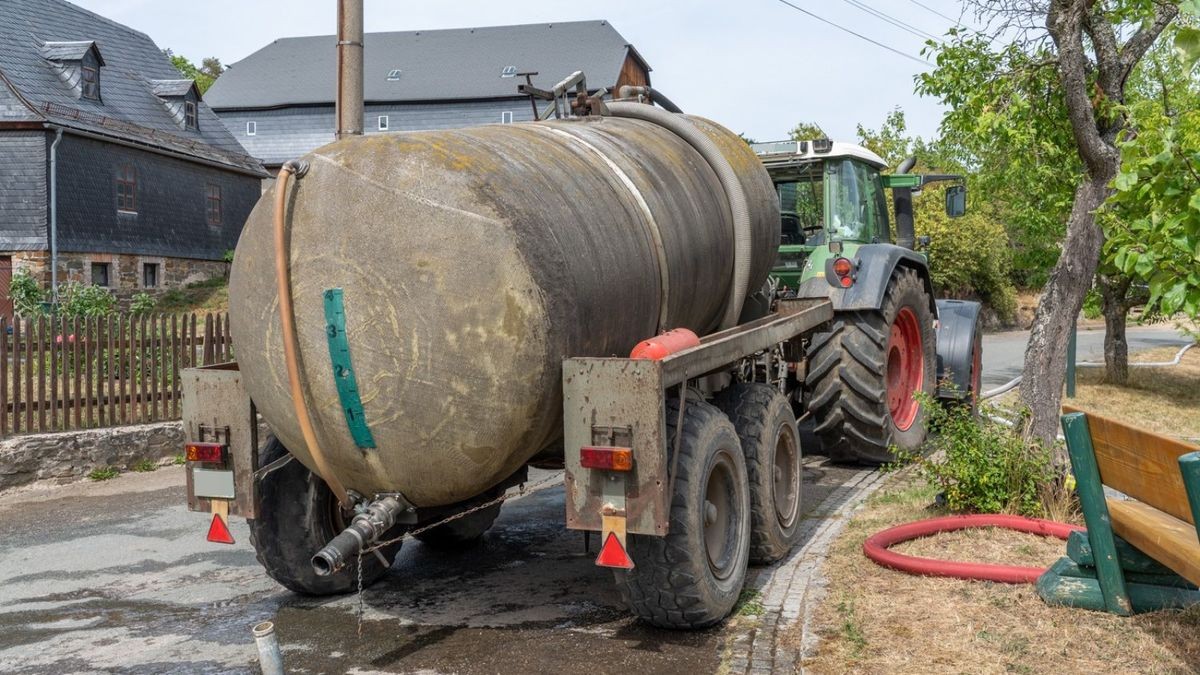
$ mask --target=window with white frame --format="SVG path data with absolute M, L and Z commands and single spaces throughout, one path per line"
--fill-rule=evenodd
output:
M 503 111 L 501 117 L 501 123 L 506 124 L 511 124 L 513 121 L 513 111 Z
M 252 136 L 256 135 L 257 129 L 257 125 L 255 121 L 248 121 L 246 124 L 246 136 Z
M 389 128 L 389 117 L 386 115 L 379 115 L 378 118 L 378 131 L 387 131 Z

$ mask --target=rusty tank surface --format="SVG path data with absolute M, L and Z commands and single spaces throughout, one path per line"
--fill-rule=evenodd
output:
M 590 118 L 412 133 L 375 134 L 338 141 L 309 154 L 309 172 L 289 185 L 288 214 L 291 278 L 302 377 L 317 435 L 330 469 L 346 487 L 364 496 L 398 491 L 418 507 L 451 504 L 481 494 L 562 440 L 562 358 L 573 356 L 626 356 L 637 342 L 668 329 L 687 328 L 703 336 L 716 330 L 731 292 L 734 237 L 730 207 L 715 173 L 698 152 L 672 132 L 646 121 L 609 117 Z M 273 266 L 273 187 L 249 217 L 236 250 L 230 282 L 230 313 L 235 350 L 246 389 L 274 433 L 301 462 L 315 470 L 289 398 Z M 752 219 L 752 261 L 748 289 L 761 288 L 774 262 L 781 226 L 775 189 L 755 154 L 736 134 L 708 120 L 688 118 L 720 148 L 740 178 Z M 377 447 L 361 450 L 352 438 L 338 394 L 327 340 L 323 293 L 343 288 L 346 331 L 366 420 Z

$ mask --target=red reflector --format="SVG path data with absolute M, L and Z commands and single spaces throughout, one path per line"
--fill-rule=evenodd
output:
M 839 277 L 839 282 L 841 286 L 845 288 L 849 288 L 853 283 L 853 278 L 849 276 L 845 276 L 843 277 Z
M 224 461 L 224 452 L 225 446 L 217 443 L 210 443 L 196 442 L 185 444 L 185 455 L 187 461 L 208 462 L 218 463 Z
M 581 466 L 585 468 L 621 471 L 631 471 L 633 466 L 632 450 L 628 448 L 585 446 L 580 449 Z
M 634 565 L 618 538 L 615 532 L 610 532 L 603 545 L 595 562 L 597 566 L 613 567 L 624 569 L 633 569 Z
M 235 544 L 234 539 L 226 523 L 220 514 L 214 513 L 212 522 L 208 531 L 207 540 L 210 542 L 228 544 Z

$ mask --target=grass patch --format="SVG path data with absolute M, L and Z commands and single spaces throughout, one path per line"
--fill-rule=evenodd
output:
M 1104 613 L 1047 606 L 1030 585 L 1009 585 L 912 576 L 877 566 L 861 553 L 864 539 L 885 527 L 946 514 L 933 504 L 933 492 L 912 469 L 899 472 L 852 517 L 842 535 L 833 543 L 824 569 L 829 581 L 827 600 L 817 608 L 814 621 L 820 640 L 816 656 L 803 663 L 804 670 L 819 673 L 1002 673 L 1017 672 L 1200 673 L 1200 640 L 1195 639 L 1200 621 L 1200 606 L 1185 612 L 1166 611 L 1123 618 Z M 1045 567 L 1065 554 L 1065 542 L 995 528 L 953 532 L 897 545 L 897 552 L 934 558 Z M 802 627 L 796 625 L 784 639 L 798 646 Z
M 735 605 L 733 613 L 737 616 L 762 616 L 764 609 L 760 590 L 750 588 L 743 588 Z
M 1200 442 L 1200 346 L 1187 351 L 1178 365 L 1169 367 L 1130 368 L 1128 386 L 1117 386 L 1105 382 L 1105 370 L 1101 368 L 1078 368 L 1076 399 L 1063 398 L 1063 403 L 1163 434 Z M 1130 363 L 1170 361 L 1178 352 L 1180 347 L 1164 347 L 1131 355 Z M 1016 408 L 1019 400 L 1015 390 L 1001 398 L 1000 405 L 1007 408 Z
M 155 471 L 158 467 L 157 463 L 148 459 L 141 459 L 130 467 L 133 472 L 150 472 Z
M 186 456 L 183 454 L 179 454 L 174 456 L 172 461 L 175 466 L 181 466 L 186 464 Z
M 120 470 L 116 467 L 110 466 L 95 468 L 88 474 L 88 478 L 94 481 L 100 481 L 109 480 L 116 477 L 120 474 Z
M 181 288 L 177 288 L 166 291 L 157 299 L 156 311 L 173 313 L 180 312 L 203 311 L 228 311 L 228 280 L 224 277 L 215 277 L 206 280 L 189 284 Z

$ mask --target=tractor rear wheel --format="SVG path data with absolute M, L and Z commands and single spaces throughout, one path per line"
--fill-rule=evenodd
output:
M 893 460 L 892 446 L 911 452 L 921 447 L 926 437 L 926 414 L 916 396 L 920 392 L 932 397 L 936 387 L 936 337 L 928 293 L 916 270 L 898 266 L 893 272 L 880 310 L 838 312 L 826 330 L 815 334 L 808 350 L 809 369 L 806 381 L 809 406 L 815 420 L 815 430 L 831 460 L 883 464 Z

